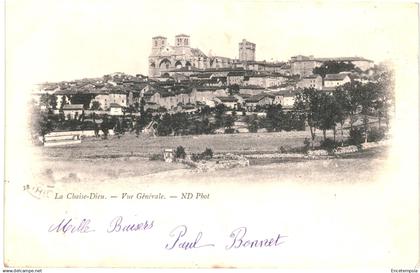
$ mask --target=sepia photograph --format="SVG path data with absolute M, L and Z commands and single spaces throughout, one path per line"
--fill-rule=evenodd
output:
M 418 4 L 407 2 L 258 1 L 254 0 L 217 1 L 95 1 L 18 0 L 5 2 L 5 111 L 4 238 L 4 269 L 33 268 L 37 273 L 52 267 L 181 268 L 372 269 L 380 269 L 386 272 L 419 272 L 418 161 Z

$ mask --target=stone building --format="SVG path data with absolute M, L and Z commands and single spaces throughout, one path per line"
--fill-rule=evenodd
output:
M 312 74 L 315 67 L 319 67 L 324 63 L 328 61 L 333 61 L 338 62 L 349 63 L 353 64 L 357 68 L 363 71 L 373 68 L 374 64 L 373 61 L 366 59 L 362 57 L 348 57 L 326 58 L 314 58 L 314 55 L 306 56 L 299 55 L 291 57 L 290 61 L 289 61 L 291 68 L 290 70 L 292 75 L 300 75 L 301 77 L 305 77 Z
M 175 35 L 175 45 L 171 46 L 168 42 L 166 37 L 158 36 L 152 38 L 152 50 L 149 56 L 149 76 L 153 78 L 164 76 L 169 76 L 171 72 L 176 73 L 177 71 L 201 69 L 220 68 L 229 68 L 234 67 L 235 60 L 229 58 L 218 56 L 208 56 L 201 51 L 200 49 L 191 47 L 190 36 L 183 34 Z
M 255 58 L 256 44 L 253 43 L 248 41 L 245 39 L 243 39 L 242 42 L 239 43 L 239 59 L 240 61 L 244 61 L 246 62 L 251 61 L 251 62 L 255 61 Z
M 326 88 L 334 88 L 351 82 L 351 79 L 349 75 L 345 73 L 341 73 L 337 74 L 327 74 L 324 80 L 324 84 Z
M 309 75 L 305 77 L 304 77 L 297 83 L 297 87 L 300 88 L 313 88 L 319 90 L 321 90 L 323 87 L 323 81 L 321 76 L 317 74 L 312 74 L 314 75 Z

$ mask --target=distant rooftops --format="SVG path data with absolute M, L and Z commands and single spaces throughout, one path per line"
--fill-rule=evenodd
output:
M 338 74 L 328 74 L 326 75 L 324 80 L 329 81 L 327 80 L 331 81 L 344 80 L 347 76 L 348 78 L 348 74 L 340 73 Z
M 354 57 L 330 57 L 316 58 L 312 55 L 308 56 L 299 55 L 295 56 L 292 56 L 290 60 L 291 62 L 310 61 L 324 62 L 328 61 L 347 62 L 359 61 L 363 61 L 374 62 L 371 60 L 369 60 L 365 58 L 356 56 Z
M 243 71 L 232 71 L 227 74 L 228 77 L 235 76 L 244 76 L 245 74 L 245 72 Z
M 64 105 L 63 106 L 63 110 L 83 110 L 83 104 L 66 104 Z
M 219 96 L 221 97 L 216 97 L 222 102 L 237 102 L 238 100 L 238 99 L 232 96 Z
M 264 93 L 262 93 L 260 94 L 254 95 L 246 99 L 246 102 L 250 102 L 253 103 L 258 102 L 267 97 L 273 98 L 272 97 L 272 96 L 268 94 Z
M 304 79 L 315 79 L 321 76 L 317 74 L 310 74 L 312 75 L 308 75 L 303 78 Z
M 117 103 L 111 103 L 110 106 L 112 108 L 123 108 L 123 106 L 122 106 Z

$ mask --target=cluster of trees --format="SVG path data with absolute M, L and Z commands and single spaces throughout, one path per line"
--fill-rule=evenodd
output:
M 81 93 L 76 93 L 78 94 L 70 95 L 64 95 L 63 101 L 70 101 L 71 104 L 83 104 L 84 109 L 88 109 L 92 99 L 93 99 L 95 95 L 91 94 Z M 58 104 L 57 100 L 57 96 L 53 94 L 42 94 L 40 98 L 40 105 L 46 107 L 46 108 L 56 110 Z M 99 102 L 93 101 L 91 109 L 94 110 L 100 110 L 101 107 Z M 61 108 L 62 108 L 64 104 L 61 104 Z
M 336 74 L 345 71 L 359 70 L 355 68 L 354 64 L 350 63 L 333 61 L 326 61 L 320 66 L 313 69 L 313 74 L 316 74 L 321 75 L 322 79 L 323 77 L 324 79 L 326 74 Z
M 295 100 L 294 111 L 302 113 L 310 129 L 312 144 L 312 148 L 316 133 L 316 129 L 322 130 L 324 141 L 326 141 L 326 130 L 333 130 L 335 143 L 336 137 L 336 128 L 339 126 L 341 130 L 341 139 L 343 143 L 343 128 L 346 121 L 349 123 L 350 132 L 352 133 L 355 122 L 360 119 L 362 120 L 364 142 L 368 141 L 369 118 L 376 117 L 378 121 L 378 128 L 381 128 L 381 123 L 384 118 L 387 130 L 389 126 L 389 115 L 392 108 L 393 101 L 393 80 L 391 71 L 382 71 L 375 81 L 363 84 L 359 82 L 348 83 L 337 88 L 335 92 L 330 93 L 320 92 L 313 89 L 305 89 L 297 94 Z
M 249 132 L 257 132 L 257 130 L 261 128 L 265 128 L 269 132 L 275 132 L 297 130 L 305 130 L 305 121 L 304 117 L 300 112 L 292 111 L 284 111 L 281 105 L 268 105 L 265 110 L 267 116 L 263 117 L 258 117 L 256 114 L 246 117 L 245 120 L 248 125 Z
M 198 134 L 208 134 L 215 130 L 216 126 L 210 122 L 208 118 L 204 118 L 192 117 L 186 113 L 178 113 L 172 114 L 166 113 L 158 120 L 158 124 L 156 129 L 159 136 L 165 136 L 173 134 L 175 135 Z

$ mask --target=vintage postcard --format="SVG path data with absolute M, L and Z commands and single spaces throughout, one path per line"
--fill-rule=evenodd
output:
M 5 3 L 6 37 L 4 225 L 4 273 L 13 269 L 76 268 L 104 267 L 121 268 L 265 268 L 288 269 L 378 269 L 387 272 L 419 272 L 418 101 L 418 53 L 418 4 L 408 2 L 360 2 L 239 0 L 231 1 L 183 1 L 10 0 Z

